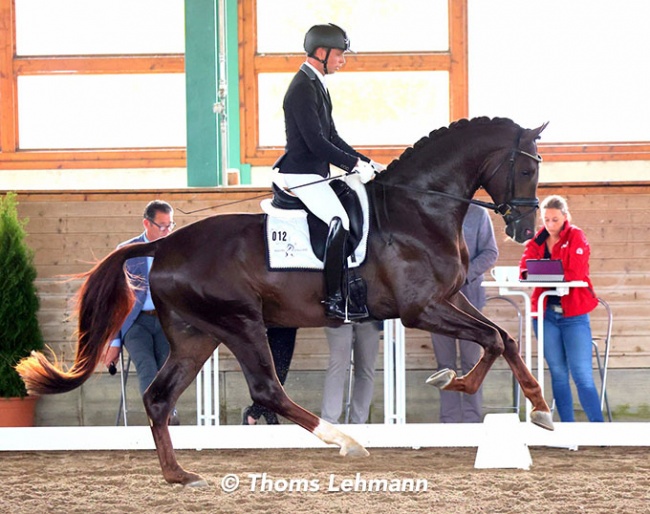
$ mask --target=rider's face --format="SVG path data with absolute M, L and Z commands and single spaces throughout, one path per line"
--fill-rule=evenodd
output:
M 344 51 L 340 49 L 333 48 L 330 53 L 329 57 L 327 61 L 327 65 L 328 73 L 333 74 L 345 65 L 346 59 L 345 61 Z

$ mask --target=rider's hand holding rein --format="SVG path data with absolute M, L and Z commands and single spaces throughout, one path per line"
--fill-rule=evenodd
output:
M 360 178 L 361 182 L 365 184 L 374 178 L 376 174 L 375 168 L 369 163 L 360 159 L 359 159 L 356 165 L 352 171 L 352 173 L 358 173 Z
M 373 160 L 371 160 L 370 163 L 371 165 L 374 169 L 376 173 L 377 174 L 378 174 L 386 170 L 386 166 Z

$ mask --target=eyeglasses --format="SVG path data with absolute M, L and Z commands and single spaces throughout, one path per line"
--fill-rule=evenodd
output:
M 173 231 L 176 226 L 176 222 L 171 222 L 169 225 L 165 226 L 159 224 L 150 218 L 147 218 L 148 221 L 162 231 L 169 231 L 169 232 Z

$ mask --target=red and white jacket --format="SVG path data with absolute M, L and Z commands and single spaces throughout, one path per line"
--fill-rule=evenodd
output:
M 565 316 L 569 317 L 589 313 L 597 306 L 598 300 L 589 277 L 589 268 L 590 246 L 583 231 L 579 228 L 572 225 L 567 221 L 561 231 L 559 240 L 552 249 L 551 258 L 561 260 L 564 268 L 566 281 L 584 281 L 588 283 L 588 287 L 578 288 L 570 288 L 569 294 L 562 296 L 560 301 Z M 526 259 L 543 259 L 545 254 L 546 241 L 550 233 L 543 227 L 527 244 L 519 264 L 520 273 L 526 270 Z M 533 313 L 537 311 L 537 301 L 544 288 L 535 288 L 531 297 Z

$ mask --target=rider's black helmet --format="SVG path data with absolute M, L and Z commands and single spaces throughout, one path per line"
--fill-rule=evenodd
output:
M 310 28 L 305 35 L 304 48 L 310 57 L 316 49 L 320 47 L 329 49 L 336 48 L 345 51 L 350 50 L 349 40 L 345 31 L 336 25 L 330 23 L 326 25 L 316 25 Z

